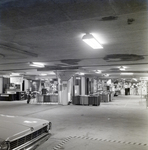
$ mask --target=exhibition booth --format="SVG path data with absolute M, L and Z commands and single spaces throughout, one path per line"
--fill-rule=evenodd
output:
M 67 85 L 63 81 L 63 86 L 61 81 L 56 78 L 50 78 L 45 80 L 37 79 L 25 79 L 21 76 L 15 76 L 7 78 L 4 78 L 0 81 L 2 85 L 2 88 L 0 96 L 0 101 L 6 101 L 25 100 L 27 99 L 27 95 L 26 91 L 28 90 L 32 92 L 34 98 L 36 103 L 53 103 L 62 104 L 59 100 L 60 95 L 62 91 L 66 88 L 67 88 L 68 101 L 67 104 L 70 102 L 74 105 L 89 105 L 98 106 L 101 104 L 99 103 L 108 102 L 112 102 L 114 96 L 123 95 L 146 95 L 147 91 L 147 82 L 143 81 L 137 82 L 133 82 L 120 80 L 102 79 L 98 78 L 100 77 L 79 76 L 75 75 L 70 78 Z M 61 98 L 64 99 L 64 97 Z

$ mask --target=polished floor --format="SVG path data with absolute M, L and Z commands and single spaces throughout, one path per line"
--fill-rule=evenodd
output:
M 52 130 L 52 135 L 50 139 L 36 150 L 101 150 L 148 150 L 148 109 L 146 106 L 146 100 L 140 96 L 130 96 L 132 95 L 124 96 L 120 95 L 116 97 L 115 96 L 112 102 L 106 103 L 102 102 L 100 106 L 84 106 L 72 105 L 64 106 L 53 104 L 36 104 L 35 100 L 30 103 L 32 104 L 27 104 L 26 101 L 3 102 L 2 100 L 0 103 L 0 113 L 33 117 L 45 119 L 51 121 L 53 125 Z

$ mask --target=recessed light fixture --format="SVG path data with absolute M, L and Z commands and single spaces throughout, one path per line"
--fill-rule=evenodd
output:
M 100 70 L 95 70 L 95 73 L 99 74 L 103 71 Z
M 10 76 L 20 76 L 20 73 L 11 73 Z
M 41 74 L 40 75 L 40 76 L 44 76 L 48 75 L 43 73 Z
M 119 75 L 133 75 L 133 73 L 122 73 Z
M 42 67 L 40 68 L 44 67 L 44 64 L 43 63 L 35 62 L 30 62 L 30 66 L 38 67 Z
M 123 66 L 122 66 L 118 68 L 122 71 L 125 71 L 125 67 Z
M 86 75 L 84 73 L 80 72 L 79 75 Z
M 80 75 L 84 75 L 86 74 L 82 72 L 78 72 L 74 74 Z
M 83 41 L 87 44 L 94 49 L 101 49 L 104 47 L 98 42 L 100 41 L 97 41 L 95 37 L 91 34 L 85 34 L 82 38 Z
M 52 72 L 52 71 L 47 74 L 51 75 L 55 75 L 55 72 Z
M 108 77 L 110 75 L 108 74 L 103 74 L 103 76 Z

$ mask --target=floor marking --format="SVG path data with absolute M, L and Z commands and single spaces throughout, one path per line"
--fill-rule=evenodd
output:
M 58 150 L 62 148 L 63 146 L 64 145 L 72 139 L 82 139 L 91 140 L 100 141 L 113 143 L 117 143 L 131 145 L 144 146 L 148 146 L 148 144 L 145 144 L 133 142 L 121 141 L 115 140 L 105 139 L 101 139 L 89 137 L 79 136 L 72 136 L 74 137 L 70 136 L 68 137 L 63 140 L 57 145 L 52 149 L 54 150 Z

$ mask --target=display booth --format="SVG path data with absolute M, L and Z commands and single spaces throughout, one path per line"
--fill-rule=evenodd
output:
M 4 93 L 1 93 L 0 96 L 0 101 L 8 101 L 21 100 L 22 85 L 23 81 L 23 77 L 21 76 L 13 77 L 15 76 L 5 79 L 3 77 L 3 81 Z

